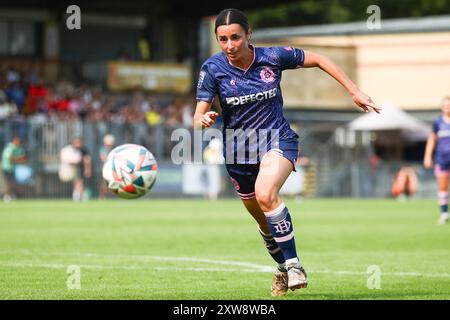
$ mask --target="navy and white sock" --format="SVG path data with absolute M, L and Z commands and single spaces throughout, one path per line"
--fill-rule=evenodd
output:
M 444 191 L 439 191 L 438 194 L 438 199 L 441 211 L 441 214 L 448 214 L 448 192 Z
M 296 250 L 293 228 L 291 217 L 287 208 L 283 202 L 277 208 L 269 212 L 265 212 L 266 219 L 268 223 L 269 228 L 274 239 L 277 243 L 281 250 L 286 260 L 286 265 L 293 263 L 299 263 Z
M 265 245 L 269 253 L 272 257 L 278 264 L 278 268 L 281 272 L 285 270 L 285 258 L 280 248 L 275 240 L 272 235 L 273 234 L 266 234 L 262 232 L 258 225 L 258 228 L 259 232 L 263 239 Z

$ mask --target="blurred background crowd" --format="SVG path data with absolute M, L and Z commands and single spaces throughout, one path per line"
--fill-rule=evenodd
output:
M 30 118 L 47 119 L 55 119 L 63 121 L 72 121 L 79 120 L 91 122 L 106 121 L 116 123 L 145 123 L 151 126 L 162 124 L 173 126 L 182 125 L 186 127 L 192 126 L 192 118 L 195 105 L 195 96 L 191 93 L 172 95 L 154 95 L 140 91 L 136 91 L 128 93 L 114 93 L 104 89 L 100 86 L 82 84 L 78 85 L 72 82 L 61 80 L 50 86 L 37 71 L 20 71 L 8 66 L 8 68 L 0 71 L 0 119 Z

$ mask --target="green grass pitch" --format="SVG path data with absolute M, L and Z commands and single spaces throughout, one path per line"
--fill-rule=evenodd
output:
M 435 200 L 416 200 L 401 202 L 390 200 L 308 200 L 301 202 L 286 200 L 292 216 L 298 252 L 309 276 L 309 287 L 283 297 L 272 298 L 269 293 L 274 265 L 263 245 L 255 224 L 238 199 L 217 201 L 197 200 L 160 199 L 136 201 L 94 201 L 83 203 L 73 203 L 69 201 L 18 201 L 0 205 L 0 299 L 260 299 L 450 299 L 450 225 L 437 226 L 438 208 Z M 78 266 L 80 271 L 80 289 L 71 289 L 67 271 L 70 265 Z M 380 289 L 368 289 L 375 276 L 366 271 L 373 264 L 380 269 Z

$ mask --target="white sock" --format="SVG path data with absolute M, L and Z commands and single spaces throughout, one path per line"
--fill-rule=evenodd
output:
M 300 262 L 299 261 L 298 257 L 294 257 L 296 258 L 287 259 L 285 262 L 286 265 L 292 264 L 296 264 Z

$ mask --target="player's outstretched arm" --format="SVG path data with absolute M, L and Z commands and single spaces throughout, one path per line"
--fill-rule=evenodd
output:
M 364 110 L 366 112 L 368 112 L 370 108 L 376 112 L 379 113 L 382 109 L 375 105 L 375 104 L 370 97 L 361 91 L 343 71 L 342 69 L 338 67 L 335 63 L 326 57 L 316 53 L 309 51 L 304 50 L 305 56 L 303 67 L 305 68 L 318 67 L 322 69 L 339 82 L 348 92 L 357 106 Z
M 428 169 L 433 167 L 433 152 L 436 144 L 437 138 L 436 134 L 434 132 L 430 134 L 427 141 L 426 146 L 425 152 L 424 159 L 423 163 L 425 168 L 429 168 Z
M 203 101 L 198 101 L 196 107 L 196 109 L 194 115 L 194 129 L 201 129 L 206 128 L 211 126 L 215 123 L 215 119 L 217 118 L 219 114 L 218 113 L 214 111 L 210 111 L 211 106 L 211 102 Z

